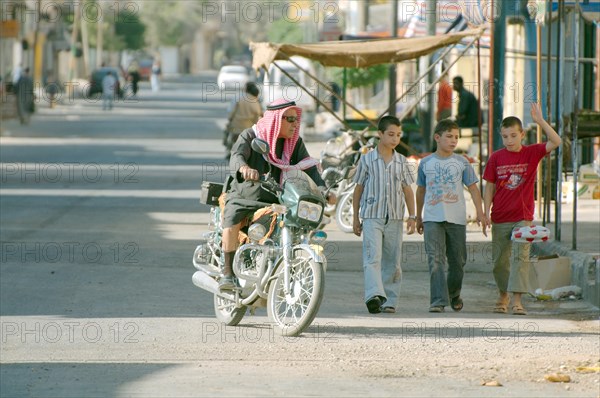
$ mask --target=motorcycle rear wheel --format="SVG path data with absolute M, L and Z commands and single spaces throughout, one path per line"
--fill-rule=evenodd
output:
M 353 192 L 347 192 L 339 201 L 337 205 L 336 214 L 336 221 L 340 230 L 345 233 L 349 233 L 353 232 L 353 217 L 354 213 L 353 206 Z
M 244 316 L 246 312 L 246 306 L 236 307 L 234 302 L 230 300 L 226 299 L 215 294 L 214 297 L 214 307 L 215 315 L 219 322 L 223 323 L 228 326 L 235 326 L 241 321 Z
M 268 301 L 267 310 L 269 318 L 281 332 L 285 336 L 296 336 L 302 333 L 313 321 L 318 311 L 322 301 L 325 286 L 323 266 L 317 262 L 303 249 L 295 249 L 291 259 L 290 278 L 291 292 L 286 296 L 283 286 L 284 282 L 283 264 L 279 267 L 277 279 L 271 283 L 268 293 Z

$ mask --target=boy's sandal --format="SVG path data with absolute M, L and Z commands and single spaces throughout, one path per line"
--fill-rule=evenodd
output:
M 497 302 L 493 310 L 494 313 L 499 313 L 506 314 L 508 311 L 508 304 L 504 302 Z
M 462 310 L 463 306 L 463 301 L 460 296 L 458 296 L 451 299 L 451 308 L 455 311 L 457 312 Z
M 512 308 L 512 314 L 515 315 L 527 315 L 527 313 L 525 309 L 520 305 L 514 305 Z
M 432 306 L 429 308 L 429 312 L 432 313 L 440 313 L 444 312 L 444 306 Z

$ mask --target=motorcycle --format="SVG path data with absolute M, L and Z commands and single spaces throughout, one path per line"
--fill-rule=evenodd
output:
M 221 224 L 221 210 L 218 200 L 224 184 L 204 183 L 200 202 L 212 205 L 209 224 L 210 232 L 205 234 L 205 241 L 198 245 L 193 256 L 193 264 L 197 270 L 192 277 L 194 285 L 214 294 L 214 309 L 217 320 L 229 326 L 235 326 L 241 321 L 247 311 L 266 306 L 269 319 L 285 336 L 296 336 L 302 333 L 313 321 L 319 309 L 324 294 L 327 263 L 323 246 L 328 234 L 319 229 L 326 217 L 323 212 L 326 202 L 318 187 L 307 174 L 299 170 L 292 170 L 282 187 L 268 173 L 260 180 L 261 187 L 277 196 L 279 203 L 275 204 L 256 202 L 257 207 L 261 207 L 268 221 L 254 219 L 247 231 L 248 243 L 241 244 L 234 256 L 233 268 L 239 287 L 231 291 L 219 291 L 218 282 L 222 276 L 224 258 L 221 246 L 223 228 Z M 251 148 L 264 156 L 270 152 L 268 142 L 254 138 Z

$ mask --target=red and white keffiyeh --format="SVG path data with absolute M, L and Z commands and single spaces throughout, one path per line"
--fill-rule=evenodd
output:
M 257 137 L 266 141 L 269 145 L 270 150 L 267 161 L 284 171 L 297 169 L 304 170 L 319 164 L 319 160 L 309 157 L 305 158 L 295 165 L 290 165 L 290 161 L 291 157 L 299 138 L 299 133 L 302 110 L 293 103 L 282 98 L 271 103 L 268 107 L 289 103 L 289 106 L 274 110 L 266 110 L 263 117 L 258 121 L 254 127 Z M 276 152 L 276 145 L 279 134 L 284 113 L 291 108 L 295 110 L 298 120 L 293 136 L 285 140 L 281 158 L 278 158 Z

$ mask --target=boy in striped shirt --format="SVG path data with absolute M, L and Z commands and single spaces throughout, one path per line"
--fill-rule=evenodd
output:
M 378 132 L 380 139 L 378 146 L 360 159 L 354 181 L 356 185 L 353 196 L 353 233 L 359 237 L 363 232 L 363 259 L 365 296 L 365 303 L 370 313 L 394 313 L 398 301 L 401 279 L 401 258 L 404 208 L 406 202 L 409 215 L 407 226 L 409 235 L 415 232 L 415 216 L 414 195 L 410 185 L 415 181 L 406 158 L 394 150 L 399 143 L 402 134 L 399 119 L 392 116 L 383 116 L 378 123 Z

